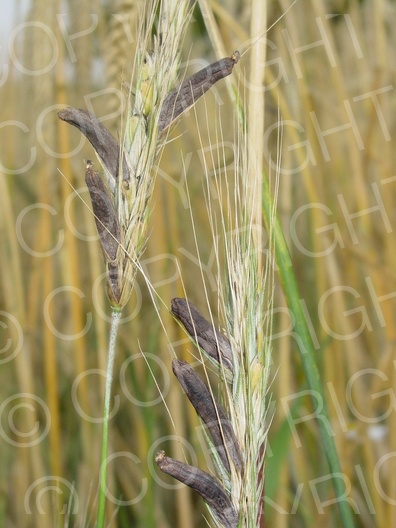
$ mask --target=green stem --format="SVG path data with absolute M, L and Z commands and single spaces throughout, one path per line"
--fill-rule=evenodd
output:
M 349 503 L 347 502 L 344 482 L 339 478 L 342 472 L 333 436 L 328 433 L 327 424 L 331 424 L 324 392 L 315 358 L 315 352 L 300 301 L 300 296 L 289 253 L 278 218 L 275 218 L 272 226 L 274 237 L 275 256 L 283 289 L 290 309 L 295 319 L 295 325 L 294 329 L 303 343 L 303 347 L 299 347 L 300 356 L 308 384 L 313 394 L 319 394 L 322 400 L 322 408 L 318 414 L 318 422 L 324 449 L 331 472 L 333 476 L 332 481 L 336 497 L 339 497 L 338 506 L 343 528 L 351 528 L 355 525 Z M 270 222 L 272 218 L 272 199 L 267 178 L 263 176 L 263 211 L 268 233 Z M 317 400 L 313 397 L 314 409 L 318 404 Z
M 119 324 L 121 317 L 121 311 L 115 311 L 113 308 L 112 315 L 108 353 L 107 367 L 106 371 L 105 392 L 103 418 L 102 443 L 100 476 L 99 481 L 100 485 L 99 490 L 98 511 L 97 518 L 97 528 L 103 528 L 105 517 L 105 506 L 107 486 L 106 482 L 107 474 L 107 461 L 108 447 L 109 425 L 109 421 L 111 394 L 113 375 L 113 371 L 115 356 L 116 343 Z

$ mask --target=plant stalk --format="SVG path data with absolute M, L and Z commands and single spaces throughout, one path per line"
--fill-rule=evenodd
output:
M 103 419 L 101 461 L 99 481 L 99 494 L 97 520 L 97 528 L 104 528 L 106 495 L 107 487 L 106 483 L 107 477 L 107 462 L 108 448 L 109 426 L 110 405 L 113 376 L 113 372 L 115 357 L 116 343 L 119 325 L 121 318 L 122 312 L 112 309 L 112 315 L 109 342 L 106 374 Z

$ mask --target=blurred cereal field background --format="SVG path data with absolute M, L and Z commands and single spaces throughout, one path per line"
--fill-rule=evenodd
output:
M 4 29 L 0 83 L 0 364 L 1 416 L 0 433 L 0 527 L 94 526 L 100 455 L 101 416 L 109 314 L 103 286 L 103 268 L 92 215 L 80 197 L 89 202 L 84 180 L 85 162 L 94 152 L 79 133 L 56 118 L 65 104 L 93 111 L 117 138 L 126 104 L 120 86 L 129 80 L 136 44 L 136 30 L 144 1 L 33 1 L 13 4 L 12 25 Z M 274 179 L 279 139 L 282 153 L 278 210 L 290 251 L 330 413 L 329 432 L 335 439 L 357 527 L 396 527 L 396 376 L 395 372 L 396 262 L 396 154 L 396 99 L 395 95 L 396 3 L 392 0 L 299 0 L 267 34 L 267 61 L 265 65 L 266 123 L 262 143 L 267 175 Z M 197 418 L 171 375 L 170 341 L 179 356 L 191 361 L 194 349 L 163 306 L 158 317 L 144 279 L 139 278 L 120 331 L 110 441 L 113 458 L 109 463 L 109 513 L 112 527 L 205 527 L 204 506 L 188 489 L 159 474 L 153 463 L 156 450 L 165 448 L 177 458 L 179 447 L 173 436 L 180 435 L 194 447 L 200 468 L 210 464 Z M 219 83 L 176 125 L 159 163 L 149 239 L 142 263 L 148 277 L 165 303 L 185 292 L 204 314 L 208 308 L 203 286 L 204 280 L 212 312 L 217 313 L 216 266 L 203 186 L 206 176 L 226 179 L 233 169 L 235 116 L 225 81 Z M 278 284 L 275 298 L 273 353 L 273 412 L 266 466 L 266 528 L 341 526 L 315 416 L 322 402 L 314 409 L 297 351 L 301 343 Z M 183 45 L 181 71 L 194 72 L 217 59 L 201 10 L 205 7 L 213 13 L 226 53 L 249 46 L 251 11 L 250 0 L 199 2 Z M 248 52 L 232 72 L 242 95 L 253 88 L 247 82 L 250 56 Z M 282 0 L 267 5 L 269 27 L 291 6 Z M 224 148 L 225 154 L 214 167 L 209 154 Z M 192 217 L 199 245 L 199 256 L 195 247 Z M 158 391 L 163 393 L 173 424 Z

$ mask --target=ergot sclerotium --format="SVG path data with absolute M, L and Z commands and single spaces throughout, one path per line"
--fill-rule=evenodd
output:
M 236 528 L 238 523 L 238 515 L 228 495 L 215 478 L 209 474 L 197 468 L 182 462 L 166 456 L 164 451 L 159 451 L 156 456 L 155 460 L 160 470 L 183 483 L 200 494 L 218 520 L 224 528 Z
M 219 60 L 202 69 L 185 80 L 170 92 L 165 99 L 160 112 L 158 127 L 158 131 L 161 132 L 167 128 L 185 111 L 189 108 L 217 82 L 231 74 L 234 66 L 240 60 L 240 53 L 236 50 L 233 55 Z
M 97 229 L 100 239 L 102 248 L 106 262 L 115 263 L 117 259 L 117 254 L 121 237 L 121 230 L 116 211 L 108 190 L 103 180 L 97 171 L 94 170 L 92 160 L 86 160 L 86 168 L 85 181 L 90 195 Z

